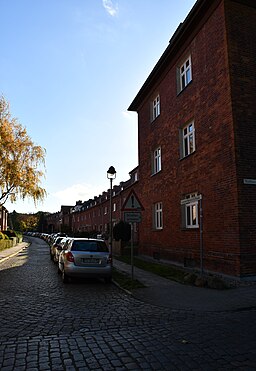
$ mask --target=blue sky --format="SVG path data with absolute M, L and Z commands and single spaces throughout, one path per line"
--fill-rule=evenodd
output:
M 98 195 L 109 188 L 109 181 L 106 175 L 109 166 L 113 165 L 117 170 L 116 184 L 129 179 L 129 172 L 138 165 L 137 134 L 137 114 L 128 112 L 127 109 L 156 63 L 166 48 L 171 37 L 180 23 L 184 20 L 196 1 L 191 0 L 16 0 L 0 0 L 1 10 L 0 32 L 1 36 L 0 69 L 0 92 L 10 104 L 11 113 L 23 125 L 34 142 L 46 149 L 46 176 L 42 183 L 48 194 L 47 199 L 35 207 L 32 201 L 9 203 L 5 205 L 9 211 L 26 212 L 46 211 L 55 212 L 60 210 L 61 205 L 73 205 L 78 200 L 85 200 Z

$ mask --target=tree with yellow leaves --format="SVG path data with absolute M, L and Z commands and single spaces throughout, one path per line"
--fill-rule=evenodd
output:
M 26 129 L 21 126 L 16 119 L 11 117 L 9 105 L 3 96 L 0 97 L 0 206 L 4 204 L 9 197 L 12 203 L 14 202 L 19 198 L 23 199 L 28 198 L 32 198 L 36 204 L 37 201 L 43 201 L 46 195 L 45 189 L 40 186 L 41 179 L 44 175 L 45 163 L 45 151 L 42 147 L 35 145 L 27 133 Z

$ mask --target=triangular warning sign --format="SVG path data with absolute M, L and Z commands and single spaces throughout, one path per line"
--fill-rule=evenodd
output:
M 144 210 L 144 209 L 136 194 L 132 189 L 131 191 L 128 195 L 121 210 L 124 211 L 140 211 Z

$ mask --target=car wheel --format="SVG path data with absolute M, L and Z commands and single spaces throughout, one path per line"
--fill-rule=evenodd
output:
M 112 277 L 107 277 L 105 278 L 104 279 L 104 280 L 106 284 L 110 284 L 112 281 Z
M 69 278 L 66 274 L 64 270 L 62 272 L 62 279 L 63 283 L 68 283 L 69 282 Z

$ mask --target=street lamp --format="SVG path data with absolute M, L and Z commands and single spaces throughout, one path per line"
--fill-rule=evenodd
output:
M 116 171 L 114 167 L 112 166 L 111 165 L 107 172 L 107 178 L 110 179 L 110 234 L 109 245 L 110 253 L 113 260 L 112 251 L 112 243 L 113 239 L 112 222 L 112 197 L 113 179 L 117 178 L 116 177 Z

